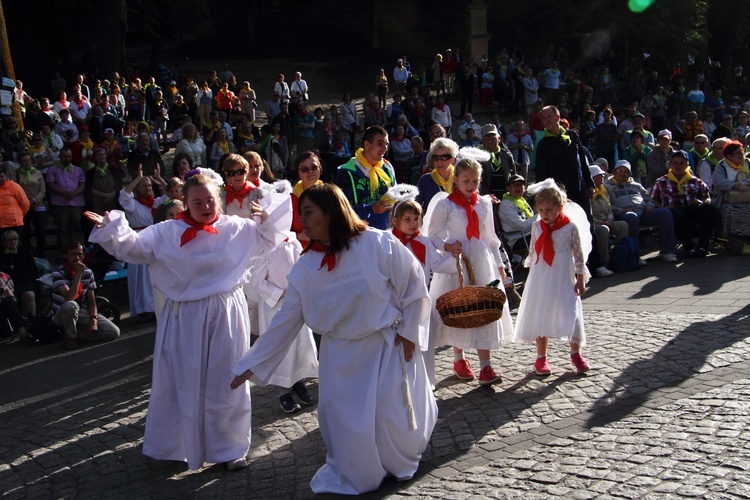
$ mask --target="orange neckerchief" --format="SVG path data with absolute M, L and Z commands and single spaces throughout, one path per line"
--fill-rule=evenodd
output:
M 65 270 L 70 274 L 72 280 L 74 280 L 76 276 L 76 273 L 73 267 L 65 260 L 62 265 Z M 73 300 L 76 301 L 80 298 L 83 293 L 83 284 L 79 280 L 78 289 L 75 296 Z
M 452 193 L 447 198 L 464 209 L 467 215 L 468 223 L 466 230 L 466 235 L 469 240 L 473 237 L 478 239 L 480 238 L 479 221 L 478 216 L 474 208 L 478 200 L 478 196 L 476 191 L 472 192 L 470 201 L 463 196 L 458 189 L 454 189 Z
M 560 213 L 558 217 L 552 225 L 551 227 L 543 221 L 541 221 L 541 226 L 542 232 L 535 244 L 535 250 L 537 254 L 537 262 L 539 261 L 539 257 L 543 255 L 545 261 L 551 266 L 555 255 L 552 237 L 552 232 L 570 223 L 570 218 L 563 213 Z
M 250 181 L 246 181 L 242 188 L 238 191 L 235 191 L 231 184 L 227 184 L 225 187 L 226 199 L 226 204 L 228 205 L 236 199 L 239 201 L 239 207 L 242 208 L 244 200 L 250 192 L 257 188 Z
M 187 210 L 177 214 L 176 219 L 182 220 L 190 226 L 189 228 L 185 230 L 181 237 L 181 247 L 196 237 L 199 231 L 203 230 L 212 234 L 218 234 L 218 231 L 212 225 L 219 219 L 219 215 L 209 224 L 200 223 L 191 218 Z
M 406 236 L 401 230 L 394 228 L 392 232 L 401 242 L 403 244 L 408 247 L 410 246 L 413 253 L 423 265 L 425 264 L 426 254 L 426 246 L 415 238 L 421 233 L 417 230 L 412 236 Z

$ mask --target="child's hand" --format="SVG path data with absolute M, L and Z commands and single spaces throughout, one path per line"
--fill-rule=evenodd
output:
M 239 387 L 252 377 L 253 373 L 249 369 L 242 374 L 235 377 L 232 381 L 230 385 L 231 389 L 236 389 Z
M 576 275 L 575 292 L 576 296 L 581 296 L 585 293 L 586 289 L 586 288 L 583 275 L 579 274 Z
M 444 250 L 452 254 L 454 258 L 458 256 L 462 251 L 462 245 L 460 241 L 455 242 L 451 244 L 447 243 L 444 246 Z
M 507 277 L 507 275 L 504 267 L 500 266 L 498 269 L 501 281 L 505 281 L 505 280 Z
M 261 222 L 266 222 L 264 221 L 268 218 L 268 214 L 258 202 L 252 200 L 251 205 L 251 209 L 253 216 L 256 216 L 260 218 Z
M 401 343 L 403 343 L 404 357 L 407 362 L 411 360 L 415 349 L 415 344 L 412 342 L 397 334 L 395 341 L 395 345 L 397 346 Z

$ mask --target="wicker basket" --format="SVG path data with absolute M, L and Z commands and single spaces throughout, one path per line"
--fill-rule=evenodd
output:
M 475 280 L 470 262 L 463 254 L 459 254 L 456 258 L 459 280 L 459 288 L 445 293 L 436 300 L 436 307 L 444 324 L 451 327 L 460 328 L 473 328 L 487 325 L 501 318 L 506 296 L 504 292 L 494 287 L 480 286 L 475 286 Z M 464 286 L 464 281 L 461 261 L 464 260 L 471 284 L 470 286 Z

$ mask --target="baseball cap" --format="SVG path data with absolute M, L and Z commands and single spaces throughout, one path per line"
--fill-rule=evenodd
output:
M 659 131 L 658 136 L 659 137 L 665 136 L 669 138 L 670 140 L 672 139 L 672 135 L 671 131 L 667 129 L 662 129 L 664 130 Z
M 598 167 L 609 166 L 608 160 L 605 158 L 600 158 L 602 157 L 598 158 L 594 161 L 594 164 L 598 166 Z
M 481 127 L 481 136 L 483 137 L 490 134 L 499 135 L 500 135 L 498 131 L 496 126 L 493 124 L 487 124 Z
M 514 174 L 509 177 L 508 181 L 508 185 L 512 184 L 516 182 L 522 182 L 526 185 L 526 181 L 524 177 L 518 174 Z
M 674 158 L 679 156 L 684 158 L 684 159 L 689 161 L 689 155 L 686 151 L 682 150 L 678 150 L 673 153 L 671 158 Z

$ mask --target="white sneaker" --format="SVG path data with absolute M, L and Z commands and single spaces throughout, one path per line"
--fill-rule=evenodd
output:
M 662 258 L 665 262 L 669 263 L 673 263 L 677 262 L 677 256 L 673 253 L 665 253 L 667 254 L 662 254 Z
M 613 275 L 614 273 L 613 271 L 604 266 L 601 266 L 595 270 L 595 276 L 600 277 L 609 277 Z
M 638 265 L 642 267 L 643 266 L 647 265 L 647 261 L 641 258 L 639 258 L 638 263 Z

